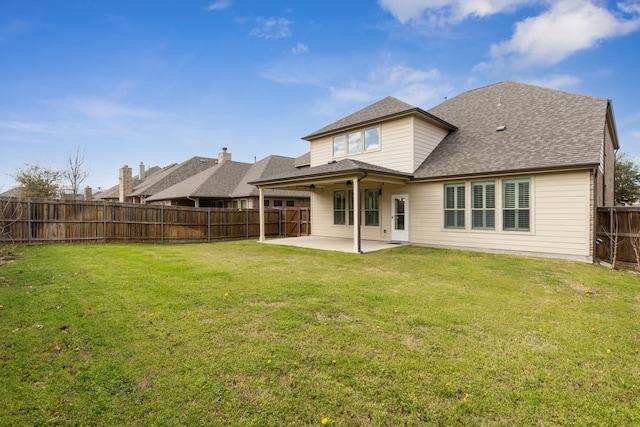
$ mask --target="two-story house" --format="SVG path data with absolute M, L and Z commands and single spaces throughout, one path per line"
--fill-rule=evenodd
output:
M 595 254 L 595 207 L 614 205 L 614 152 L 619 148 L 611 101 L 508 81 L 463 93 L 427 111 L 389 97 L 329 125 L 303 138 L 310 143 L 310 168 L 251 182 L 259 186 L 261 198 L 267 189 L 311 190 L 312 235 L 353 239 L 353 252 L 361 252 L 361 240 L 398 241 L 418 245 L 564 258 L 592 262 Z

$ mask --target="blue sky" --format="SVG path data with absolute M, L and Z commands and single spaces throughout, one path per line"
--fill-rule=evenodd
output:
M 237 161 L 251 162 L 273 153 L 295 157 L 308 151 L 308 143 L 299 138 L 361 108 L 390 95 L 426 110 L 464 91 L 505 80 L 520 81 L 612 100 L 623 152 L 640 159 L 640 0 L 605 1 L 591 0 L 300 0 L 296 1 L 208 0 L 1 0 L 0 9 L 0 189 L 6 190 L 15 185 L 10 175 L 27 163 L 63 170 L 66 159 L 80 147 L 90 174 L 84 184 L 96 188 L 116 185 L 121 165 L 163 166 L 195 156 L 216 157 L 224 145 Z

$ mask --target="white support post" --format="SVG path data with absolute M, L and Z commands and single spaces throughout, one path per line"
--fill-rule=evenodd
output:
M 356 253 L 360 253 L 360 199 L 359 195 L 360 191 L 360 183 L 357 178 L 352 180 L 353 184 L 353 200 L 354 204 L 353 208 L 354 216 L 354 247 L 353 251 Z
M 259 242 L 264 242 L 265 240 L 265 221 L 264 198 L 264 189 L 263 187 L 259 187 L 259 210 L 260 232 Z

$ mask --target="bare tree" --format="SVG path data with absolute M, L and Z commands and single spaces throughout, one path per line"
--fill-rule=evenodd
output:
M 68 155 L 66 163 L 66 169 L 62 172 L 62 176 L 66 182 L 68 182 L 71 194 L 74 199 L 78 197 L 80 185 L 85 181 L 89 174 L 89 173 L 84 167 L 85 158 L 83 149 L 82 152 L 78 145 L 75 152 Z
M 18 170 L 13 176 L 19 185 L 20 196 L 24 198 L 55 198 L 59 196 L 61 172 L 48 168 L 37 165 L 31 165 L 27 164 L 24 168 Z

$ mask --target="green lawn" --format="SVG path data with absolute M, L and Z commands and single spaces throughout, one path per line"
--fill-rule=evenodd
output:
M 577 263 L 409 247 L 359 255 L 265 245 L 250 241 L 196 245 L 113 245 L 38 246 L 18 248 L 19 259 L 0 267 L 0 425 L 174 425 L 297 426 L 310 425 L 371 426 L 433 425 L 438 426 L 640 426 L 640 276 Z

